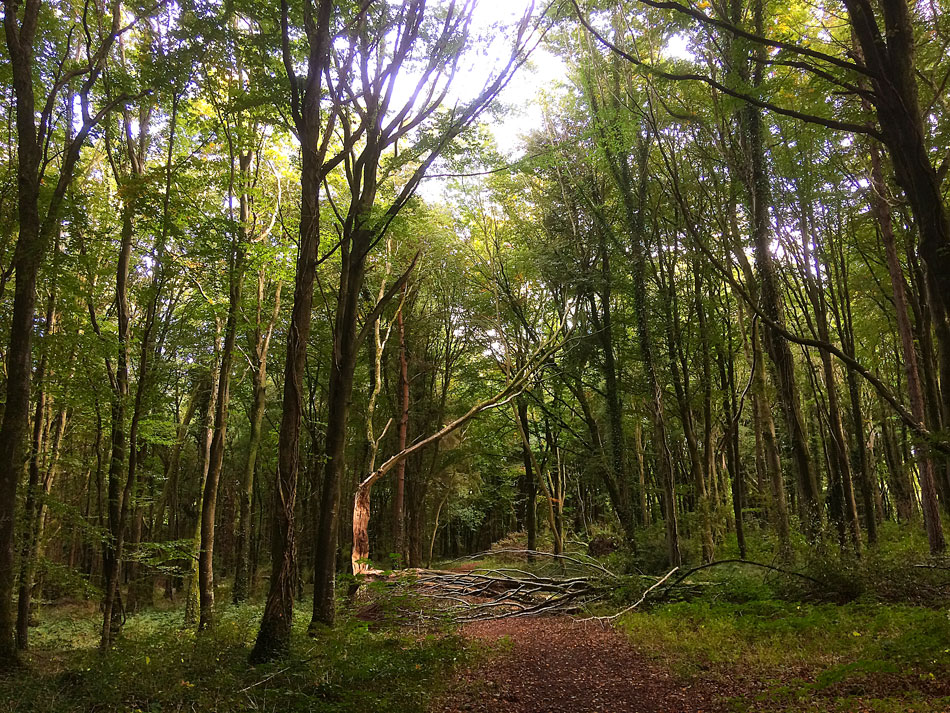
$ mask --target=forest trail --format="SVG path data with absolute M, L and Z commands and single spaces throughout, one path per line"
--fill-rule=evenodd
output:
M 509 618 L 468 623 L 461 631 L 471 642 L 497 651 L 483 662 L 460 673 L 457 680 L 432 708 L 432 713 L 698 713 L 720 710 L 715 685 L 684 681 L 636 651 L 620 632 L 595 622 L 578 622 L 565 615 L 539 618 Z

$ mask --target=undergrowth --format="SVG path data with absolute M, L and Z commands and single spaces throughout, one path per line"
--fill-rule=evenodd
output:
M 758 596 L 768 593 L 766 586 L 751 584 L 749 576 L 738 587 L 739 577 L 710 594 L 694 600 L 670 603 L 624 615 L 620 624 L 643 653 L 664 662 L 682 676 L 718 679 L 745 693 L 735 697 L 734 710 L 803 711 L 893 711 L 944 712 L 950 710 L 950 612 L 946 609 L 880 602 L 854 602 L 846 604 L 796 602 Z
M 276 711 L 306 711 L 333 713 L 376 711 L 420 711 L 451 667 L 465 654 L 460 639 L 450 631 L 375 625 L 346 613 L 335 629 L 322 632 L 315 640 L 305 635 L 309 614 L 302 608 L 296 612 L 291 655 L 272 664 L 250 667 L 246 661 L 260 620 L 260 606 L 223 607 L 215 628 L 200 634 L 181 628 L 181 611 L 150 611 L 130 618 L 114 651 L 103 657 L 95 651 L 96 619 L 93 613 L 61 612 L 47 617 L 34 631 L 34 646 L 25 658 L 23 668 L 0 679 L 0 710 L 11 713 L 62 713 L 84 711 Z

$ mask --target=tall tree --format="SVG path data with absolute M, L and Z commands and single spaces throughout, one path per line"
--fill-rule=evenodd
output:
M 58 230 L 63 202 L 87 135 L 112 107 L 107 105 L 94 112 L 91 103 L 108 56 L 122 29 L 120 2 L 111 2 L 104 30 L 91 37 L 76 66 L 57 73 L 51 85 L 40 85 L 48 92 L 37 97 L 37 48 L 48 39 L 62 66 L 73 50 L 69 42 L 55 41 L 44 33 L 59 23 L 41 23 L 42 0 L 4 1 L 4 34 L 11 65 L 16 110 L 18 235 L 12 265 L 15 272 L 15 289 L 6 364 L 6 403 L 0 428 L 0 665 L 5 666 L 16 660 L 12 600 L 16 572 L 14 550 L 14 536 L 16 497 L 25 435 L 28 429 L 33 331 L 37 277 L 52 238 Z M 50 194 L 40 189 L 51 167 L 44 159 L 56 137 L 59 102 L 73 103 L 77 98 L 82 108 L 80 125 L 64 151 Z M 83 20 L 73 14 L 64 19 L 77 30 Z M 80 86 L 75 95 L 69 91 L 75 81 Z M 122 97 L 113 101 L 117 104 L 127 99 Z
M 303 0 L 304 33 L 307 47 L 305 78 L 298 77 L 291 45 L 291 17 L 289 1 L 282 0 L 280 22 L 282 60 L 290 88 L 291 116 L 301 152 L 301 198 L 298 248 L 291 319 L 288 329 L 276 478 L 274 492 L 274 517 L 272 530 L 270 586 L 258 636 L 250 657 L 252 662 L 263 662 L 285 653 L 290 642 L 296 574 L 295 507 L 299 469 L 300 428 L 304 401 L 303 382 L 311 323 L 313 292 L 320 241 L 320 188 L 333 163 L 327 157 L 337 115 L 334 109 L 325 112 L 322 106 L 324 90 L 333 91 L 334 87 L 323 87 L 324 76 L 330 69 L 331 27 L 334 3 L 330 0 Z
M 343 476 L 347 426 L 358 349 L 373 322 L 409 278 L 408 270 L 371 309 L 362 329 L 359 325 L 360 304 L 369 253 L 387 234 L 393 222 L 413 196 L 430 166 L 461 132 L 470 126 L 511 77 L 512 72 L 524 59 L 531 9 L 521 18 L 509 58 L 474 98 L 440 118 L 436 113 L 448 96 L 462 58 L 471 46 L 469 31 L 474 4 L 470 0 L 446 5 L 438 13 L 423 0 L 406 0 L 397 7 L 375 8 L 350 32 L 348 52 L 354 52 L 359 76 L 341 78 L 347 88 L 339 96 L 352 98 L 351 114 L 341 112 L 341 130 L 347 139 L 362 131 L 365 137 L 358 147 L 350 142 L 345 164 L 349 205 L 341 216 L 340 269 L 329 378 L 324 470 L 317 527 L 314 604 L 311 632 L 320 624 L 332 625 L 335 617 L 335 583 L 340 485 Z M 401 152 L 400 162 L 414 161 L 416 166 L 398 188 L 391 186 L 391 169 L 383 163 L 396 155 L 396 146 L 402 139 L 413 143 Z M 416 76 L 409 94 L 401 103 L 394 98 L 395 83 L 411 72 Z M 384 186 L 396 194 L 385 208 L 376 203 Z M 359 117 L 359 124 L 354 126 L 352 115 Z

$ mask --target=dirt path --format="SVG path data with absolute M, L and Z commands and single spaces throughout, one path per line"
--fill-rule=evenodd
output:
M 433 709 L 433 713 L 709 713 L 723 709 L 716 703 L 719 696 L 713 685 L 683 682 L 636 652 L 620 633 L 595 623 L 578 623 L 567 617 L 505 619 L 472 623 L 462 629 L 466 637 L 489 647 L 498 646 L 501 653 L 491 656 L 481 665 L 463 672 Z

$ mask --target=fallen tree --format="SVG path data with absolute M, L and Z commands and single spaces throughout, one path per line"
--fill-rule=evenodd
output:
M 487 556 L 503 556 L 546 561 L 556 566 L 559 572 L 558 576 L 534 572 L 515 566 L 484 567 L 468 570 L 434 569 L 414 569 L 391 575 L 370 571 L 369 578 L 391 582 L 418 598 L 432 602 L 434 606 L 416 614 L 426 618 L 448 618 L 458 622 L 551 615 L 584 616 L 578 621 L 598 621 L 608 625 L 625 614 L 646 605 L 696 596 L 719 584 L 713 581 L 690 579 L 698 572 L 724 565 L 748 566 L 805 581 L 817 591 L 824 591 L 825 583 L 809 575 L 768 564 L 742 559 L 725 559 L 687 569 L 676 567 L 661 576 L 639 574 L 617 575 L 592 557 L 576 552 L 561 554 L 523 549 L 500 549 L 473 555 L 455 561 L 476 561 Z M 594 605 L 608 606 L 611 601 L 615 602 L 619 591 L 639 592 L 633 603 L 608 615 L 591 615 Z

